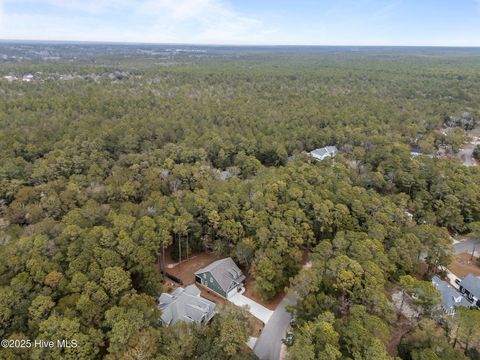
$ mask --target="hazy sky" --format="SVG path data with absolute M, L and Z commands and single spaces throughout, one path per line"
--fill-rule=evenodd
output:
M 291 44 L 346 45 L 425 45 L 480 46 L 480 0 L 228 0 L 0 0 L 0 39 L 80 40 L 99 41 L 222 44 Z

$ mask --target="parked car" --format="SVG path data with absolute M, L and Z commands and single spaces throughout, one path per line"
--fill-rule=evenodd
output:
M 288 331 L 286 334 L 286 336 L 282 341 L 285 345 L 289 346 L 293 345 L 294 341 L 294 336 L 293 332 Z
M 290 325 L 291 327 L 295 327 L 296 325 L 296 317 L 292 317 L 290 321 Z

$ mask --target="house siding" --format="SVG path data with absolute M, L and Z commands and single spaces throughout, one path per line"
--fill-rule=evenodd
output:
M 202 279 L 202 285 L 208 288 L 223 297 L 226 298 L 227 295 L 223 290 L 215 279 L 210 272 L 204 272 L 196 275 Z

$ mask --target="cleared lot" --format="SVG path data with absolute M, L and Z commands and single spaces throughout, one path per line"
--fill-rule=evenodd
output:
M 476 276 L 480 276 L 480 268 L 479 263 L 477 257 L 472 259 L 471 254 L 466 253 L 462 253 L 455 256 L 453 260 L 448 269 L 458 277 L 463 278 L 468 274 L 472 274 Z

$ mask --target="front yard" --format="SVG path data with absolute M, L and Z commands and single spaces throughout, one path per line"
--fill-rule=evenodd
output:
M 467 274 L 472 274 L 476 276 L 480 276 L 480 268 L 479 263 L 477 257 L 472 259 L 471 254 L 466 253 L 462 253 L 455 256 L 452 262 L 448 268 L 454 274 L 460 278 L 464 278 Z

